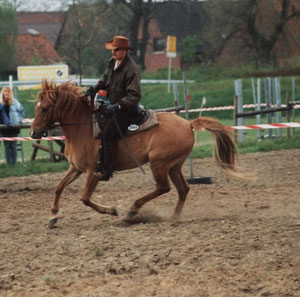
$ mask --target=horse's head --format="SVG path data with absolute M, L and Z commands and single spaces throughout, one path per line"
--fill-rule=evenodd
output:
M 48 83 L 45 79 L 42 82 L 42 89 L 38 94 L 36 100 L 37 102 L 35 108 L 35 115 L 34 120 L 31 126 L 30 133 L 31 137 L 35 139 L 42 137 L 53 124 L 58 120 L 55 108 L 58 96 L 58 87 L 53 81 Z

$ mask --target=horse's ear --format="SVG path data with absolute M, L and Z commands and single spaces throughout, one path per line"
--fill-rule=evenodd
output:
M 44 90 L 48 89 L 48 84 L 46 79 L 42 79 L 42 89 Z

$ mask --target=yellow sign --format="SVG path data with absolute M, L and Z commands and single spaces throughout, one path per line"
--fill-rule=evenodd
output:
M 176 36 L 167 36 L 167 52 L 176 52 Z
M 17 70 L 18 74 L 18 80 L 21 81 L 39 81 L 43 79 L 67 79 L 69 74 L 68 73 L 68 65 L 62 64 L 60 65 L 52 65 L 30 66 L 18 66 Z M 28 85 L 20 87 L 20 89 L 39 89 L 41 85 Z

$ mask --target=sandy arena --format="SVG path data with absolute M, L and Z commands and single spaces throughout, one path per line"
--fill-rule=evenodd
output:
M 84 179 L 84 175 L 68 187 L 63 194 L 61 204 L 61 218 L 54 229 L 48 229 L 48 218 L 55 188 L 63 173 L 15 178 L 0 179 L 0 297 L 7 297 L 97 297 L 108 296 L 119 297 L 151 296 L 174 297 L 215 297 L 258 296 L 295 297 L 300 296 L 300 149 L 266 153 L 257 153 L 240 156 L 242 165 L 248 169 L 256 169 L 258 178 L 255 183 L 247 183 L 225 178 L 211 158 L 194 161 L 194 174 L 213 177 L 213 185 L 192 185 L 180 221 L 170 221 L 177 199 L 177 194 L 173 185 L 171 192 L 145 205 L 137 219 L 131 223 L 122 221 L 133 201 L 154 189 L 154 184 L 149 167 L 145 166 L 146 176 L 142 175 L 138 169 L 115 174 L 111 181 L 99 184 L 93 196 L 94 201 L 107 206 L 115 206 L 119 212 L 119 217 L 101 215 L 79 202 Z M 185 176 L 189 176 L 189 164 L 187 160 L 184 168 Z

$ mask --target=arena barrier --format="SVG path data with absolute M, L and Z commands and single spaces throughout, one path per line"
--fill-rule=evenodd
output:
M 274 129 L 287 128 L 300 128 L 300 122 L 290 122 L 288 123 L 284 123 L 264 124 L 253 125 L 233 126 L 229 126 L 225 127 L 226 129 L 231 130 L 247 130 L 268 129 Z M 0 137 L 0 141 L 27 141 L 46 140 L 50 141 L 61 140 L 65 140 L 65 136 L 49 136 L 47 137 L 43 137 L 39 139 L 33 139 L 30 137 Z
M 219 111 L 230 110 L 234 110 L 235 108 L 233 105 L 232 106 L 228 106 L 212 107 L 203 108 L 193 109 L 189 109 L 188 112 L 191 113 L 195 112 L 214 111 Z M 247 104 L 242 106 L 246 109 L 249 108 L 254 108 L 258 105 L 252 104 Z M 23 119 L 23 123 L 32 123 L 34 119 L 33 118 Z M 294 104 L 294 109 L 300 109 L 300 104 L 296 104 L 295 106 Z M 178 112 L 182 113 L 186 113 L 186 110 L 181 110 Z M 267 105 L 264 103 L 260 106 L 264 107 Z M 286 107 L 286 105 L 281 105 L 282 107 Z

